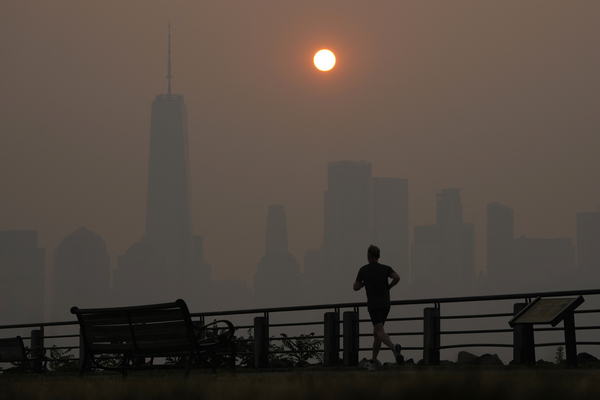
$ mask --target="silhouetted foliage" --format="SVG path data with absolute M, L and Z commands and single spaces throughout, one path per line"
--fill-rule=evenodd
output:
M 282 333 L 280 337 L 271 336 L 269 343 L 269 362 L 274 363 L 278 361 L 286 361 L 295 366 L 304 366 L 308 365 L 310 360 L 323 361 L 321 350 L 323 346 L 323 341 L 314 338 L 314 333 L 306 334 L 302 334 L 297 338 L 289 338 L 287 334 Z M 244 367 L 254 367 L 254 339 L 252 329 L 248 329 L 247 336 L 234 337 L 234 341 L 238 347 L 238 351 L 236 365 Z
M 48 370 L 56 372 L 77 372 L 79 367 L 79 360 L 75 358 L 74 354 L 70 354 L 71 349 L 58 349 L 55 344 L 49 351 L 47 365 Z
M 564 350 L 563 346 L 558 346 L 555 353 L 555 360 L 556 364 L 561 364 L 559 363 L 564 362 Z

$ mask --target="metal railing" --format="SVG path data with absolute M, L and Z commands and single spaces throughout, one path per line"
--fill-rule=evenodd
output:
M 507 361 L 512 359 L 515 349 L 515 330 L 507 323 L 514 316 L 513 307 L 515 303 L 529 303 L 537 297 L 554 298 L 584 296 L 585 301 L 581 307 L 575 311 L 575 325 L 578 349 L 591 351 L 600 344 L 600 289 L 444 298 L 415 299 L 392 301 L 392 309 L 386 324 L 386 331 L 394 342 L 398 341 L 403 347 L 403 354 L 425 364 L 437 364 L 442 359 L 449 359 L 459 350 L 478 348 L 484 351 L 498 351 Z M 342 362 L 346 365 L 357 365 L 359 352 L 368 358 L 372 340 L 372 329 L 365 302 L 286 307 L 231 310 L 192 313 L 192 317 L 202 323 L 215 319 L 229 319 L 234 323 L 240 347 L 245 343 L 245 350 L 238 355 L 254 357 L 254 367 L 266 367 L 275 356 L 284 357 L 295 351 L 275 344 L 290 341 L 315 340 L 321 345 L 312 353 L 322 357 L 325 365 L 334 365 Z M 40 333 L 30 334 L 31 330 L 41 331 L 42 346 L 52 348 L 78 356 L 80 339 L 77 320 L 57 322 L 6 325 L 0 326 L 0 337 L 22 336 L 24 340 L 39 340 Z M 564 346 L 561 327 L 545 327 L 537 326 L 533 329 L 536 334 L 535 348 Z M 384 353 L 383 358 L 388 357 L 391 353 Z

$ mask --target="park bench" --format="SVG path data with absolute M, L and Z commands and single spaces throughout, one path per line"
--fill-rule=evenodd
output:
M 193 323 L 186 303 L 180 299 L 172 303 L 126 307 L 87 309 L 71 308 L 71 312 L 77 316 L 80 327 L 82 342 L 80 360 L 80 377 L 86 371 L 99 369 L 120 371 L 126 377 L 128 369 L 185 368 L 185 376 L 189 375 L 190 370 L 193 366 L 215 368 L 234 368 L 237 351 L 236 345 L 231 340 L 235 331 L 230 321 L 222 320 L 203 325 Z M 154 358 L 164 358 L 172 361 L 154 366 Z M 146 362 L 145 358 L 150 358 L 150 362 Z
M 46 360 L 44 356 L 44 349 L 42 348 L 26 349 L 21 336 L 0 339 L 0 363 L 8 363 L 17 364 L 16 368 L 21 372 L 32 369 L 36 369 L 34 365 L 35 362 L 41 362 L 41 371 L 45 371 L 46 367 Z M 8 371 L 9 369 L 4 370 Z

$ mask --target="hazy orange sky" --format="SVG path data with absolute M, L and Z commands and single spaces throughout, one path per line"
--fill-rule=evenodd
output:
M 435 223 L 435 194 L 443 188 L 460 187 L 466 222 L 475 222 L 478 269 L 485 268 L 486 203 L 498 201 L 515 209 L 515 234 L 533 237 L 575 237 L 575 213 L 594 210 L 600 202 L 600 2 L 596 1 L 312 1 L 257 0 L 253 1 L 3 1 L 0 7 L 0 188 L 0 230 L 36 229 L 49 262 L 53 248 L 68 234 L 84 225 L 104 238 L 113 261 L 144 233 L 150 113 L 153 96 L 166 90 L 167 23 L 171 21 L 173 72 L 176 92 L 184 95 L 187 107 L 194 233 L 205 234 L 205 253 L 216 279 L 239 278 L 251 282 L 264 248 L 267 209 L 270 204 L 285 204 L 290 250 L 302 265 L 305 251 L 320 248 L 323 230 L 323 200 L 329 160 L 366 160 L 372 162 L 374 176 L 409 178 L 411 238 L 413 226 Z M 318 72 L 312 63 L 315 51 L 325 47 L 336 53 L 337 63 L 331 73 Z M 348 281 L 364 260 L 358 260 Z

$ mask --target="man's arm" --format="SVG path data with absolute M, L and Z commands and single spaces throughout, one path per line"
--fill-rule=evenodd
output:
M 354 292 L 355 291 L 357 291 L 361 289 L 364 285 L 362 282 L 356 281 L 355 281 L 353 285 Z
M 389 289 L 390 289 L 396 285 L 397 285 L 400 280 L 400 279 L 399 275 L 395 272 L 394 272 L 390 274 L 390 278 L 392 278 L 392 282 L 389 283 L 388 288 Z M 357 290 L 356 288 L 355 290 Z

